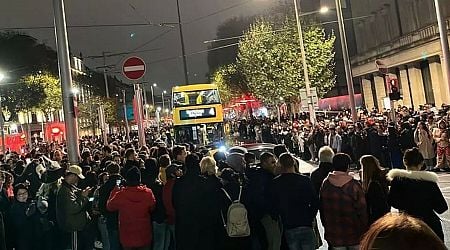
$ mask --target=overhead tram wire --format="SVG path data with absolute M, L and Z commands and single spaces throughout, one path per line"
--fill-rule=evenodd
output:
M 67 28 L 99 28 L 112 27 L 110 28 L 117 27 L 127 27 L 144 26 L 148 26 L 161 27 L 161 25 L 145 23 L 129 23 L 127 24 L 102 24 L 82 25 L 67 25 Z M 27 27 L 0 27 L 0 30 L 30 30 L 49 29 L 54 29 L 54 26 L 29 26 Z
M 212 43 L 217 42 L 225 41 L 229 40 L 233 40 L 241 38 L 242 38 L 246 35 L 239 35 L 241 36 L 236 36 L 224 38 L 209 40 L 203 41 L 204 44 Z M 295 29 L 297 28 L 292 28 L 294 29 L 282 29 L 274 30 L 270 32 L 265 32 L 255 33 L 258 34 L 267 34 L 281 32 Z M 303 27 L 309 27 L 317 25 L 324 25 L 328 24 L 337 23 L 336 19 L 335 21 L 330 21 L 318 23 L 316 24 L 306 25 Z M 367 16 L 363 16 L 345 19 L 344 21 L 348 21 L 360 19 L 364 19 L 372 16 L 374 15 L 365 15 Z
M 199 17 L 184 23 L 181 24 L 186 25 L 187 25 L 204 19 L 210 17 L 227 11 L 233 9 L 247 4 L 253 1 L 254 0 L 246 0 L 246 1 L 235 4 L 225 8 L 211 13 L 204 16 Z

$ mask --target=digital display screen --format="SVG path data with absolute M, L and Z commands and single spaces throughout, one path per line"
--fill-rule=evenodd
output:
M 214 108 L 205 108 L 203 109 L 180 110 L 180 119 L 182 120 L 186 120 L 204 118 L 211 118 L 216 116 L 216 109 Z

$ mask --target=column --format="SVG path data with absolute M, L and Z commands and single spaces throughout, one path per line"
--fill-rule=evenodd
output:
M 435 100 L 436 107 L 440 107 L 443 104 L 449 104 L 450 102 L 449 91 L 449 87 L 445 82 L 443 76 L 442 66 L 439 60 L 439 58 L 434 58 L 430 59 L 429 64 L 433 89 Z
M 424 89 L 423 84 L 422 73 L 420 68 L 418 64 L 414 64 L 409 67 L 409 72 L 411 85 L 411 89 L 413 100 L 413 101 L 415 108 L 419 108 L 420 105 L 424 105 L 426 102 Z
M 371 111 L 374 106 L 374 103 L 372 90 L 371 85 L 371 81 L 367 79 L 363 78 L 362 79 L 362 84 L 361 82 L 362 87 L 362 91 L 366 108 Z
M 410 87 L 409 85 L 407 72 L 406 68 L 402 68 L 400 71 L 400 79 L 399 79 L 401 83 L 401 90 L 403 101 L 403 105 L 409 107 L 411 107 L 411 98 Z
M 384 105 L 383 101 L 386 96 L 385 82 L 383 77 L 378 75 L 376 75 L 375 77 L 374 75 L 375 87 L 377 97 L 378 109 L 379 111 L 383 111 L 384 107 Z

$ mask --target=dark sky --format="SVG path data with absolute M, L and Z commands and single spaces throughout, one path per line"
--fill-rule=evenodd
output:
M 166 58 L 178 57 L 181 53 L 180 48 L 179 32 L 177 28 L 150 26 L 78 28 L 69 28 L 68 35 L 72 54 L 82 53 L 84 57 L 95 55 L 99 55 L 104 51 L 116 53 L 132 51 L 138 47 L 137 51 L 155 49 L 159 50 L 135 53 L 146 61 L 148 70 L 144 81 L 157 82 L 161 87 L 157 92 L 164 88 L 168 90 L 172 86 L 183 83 L 182 59 L 176 59 L 154 63 Z M 176 0 L 65 0 L 67 25 L 125 24 L 130 23 L 146 23 L 177 22 L 176 7 Z M 186 55 L 207 49 L 207 45 L 202 42 L 215 38 L 217 26 L 224 21 L 235 16 L 259 14 L 268 9 L 276 0 L 180 0 L 182 19 L 183 23 L 202 17 L 240 3 L 249 2 L 238 7 L 184 26 L 186 49 Z M 0 28 L 11 27 L 22 27 L 53 26 L 53 15 L 52 0 L 9 0 L 0 2 Z M 206 75 L 208 71 L 206 52 L 188 57 L 188 64 L 191 83 L 207 81 Z M 55 46 L 54 29 L 26 29 L 21 31 L 37 38 L 42 42 L 54 48 Z M 107 64 L 117 64 L 115 71 L 120 70 L 123 57 L 112 57 L 107 59 Z M 102 64 L 102 59 L 86 59 L 84 63 L 93 68 Z M 153 38 L 168 30 L 172 30 L 160 38 L 150 42 Z

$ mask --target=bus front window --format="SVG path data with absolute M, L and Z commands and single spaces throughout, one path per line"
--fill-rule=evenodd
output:
M 203 105 L 216 104 L 220 104 L 220 100 L 219 95 L 217 90 L 204 90 L 200 91 L 178 92 L 173 93 L 174 106 L 177 107 L 188 106 Z

